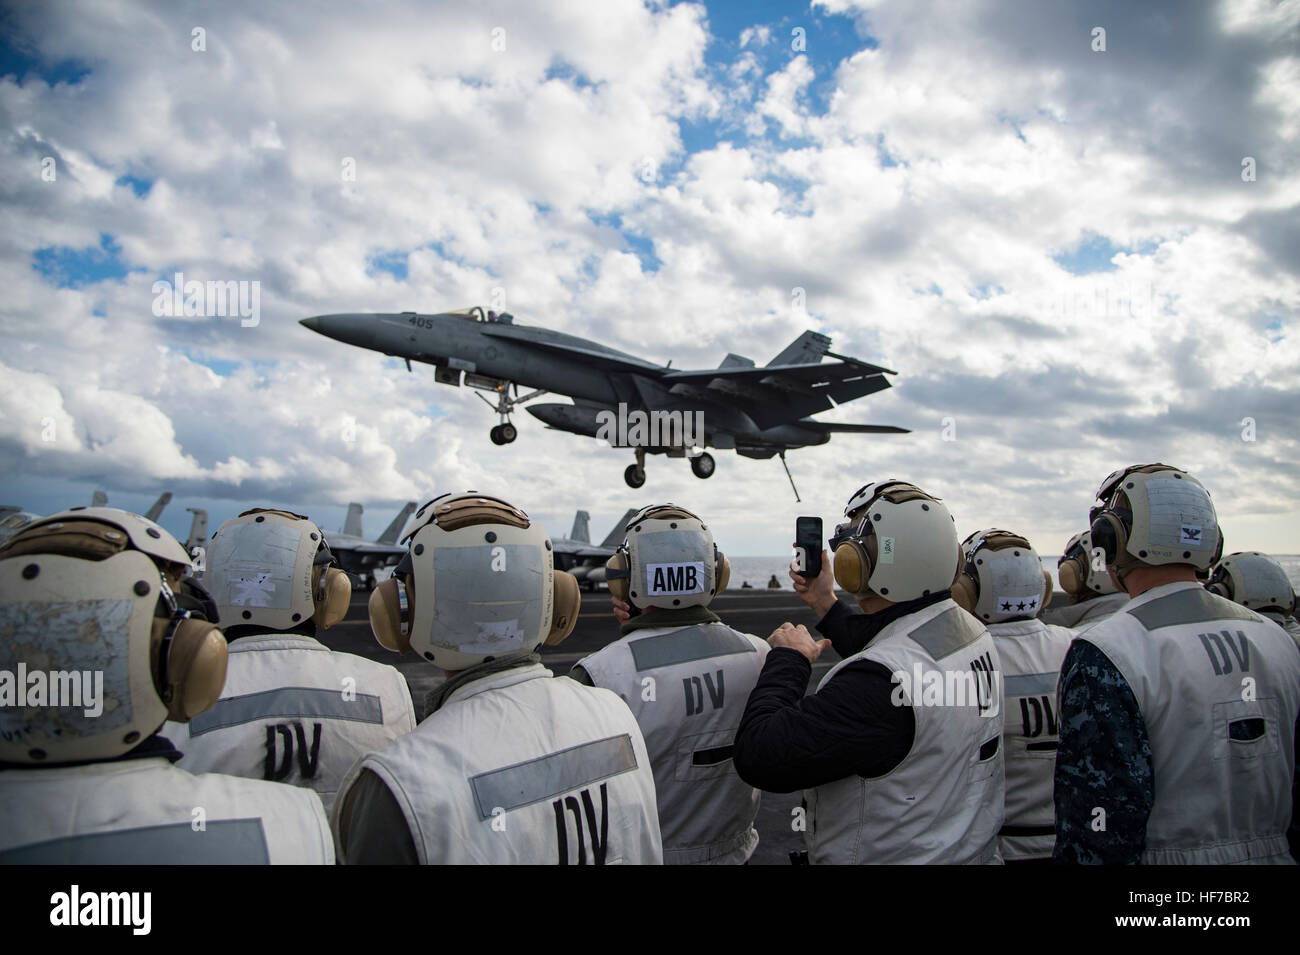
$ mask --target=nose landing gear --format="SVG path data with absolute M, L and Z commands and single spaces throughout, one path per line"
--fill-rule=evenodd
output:
M 518 434 L 516 427 L 509 420 L 509 416 L 517 405 L 521 405 L 535 397 L 546 393 L 545 389 L 539 389 L 522 396 L 518 396 L 518 385 L 501 380 L 496 386 L 486 390 L 496 391 L 497 399 L 496 404 L 484 397 L 481 391 L 475 393 L 500 416 L 501 422 L 489 431 L 490 440 L 497 445 L 505 445 L 515 441 Z

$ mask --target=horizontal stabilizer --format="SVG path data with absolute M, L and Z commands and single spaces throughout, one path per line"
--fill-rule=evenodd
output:
M 728 353 L 719 366 L 719 368 L 751 368 L 755 367 L 755 363 L 752 359 L 732 353 Z

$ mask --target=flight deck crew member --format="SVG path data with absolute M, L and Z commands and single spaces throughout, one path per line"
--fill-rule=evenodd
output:
M 715 595 L 725 589 L 731 571 L 726 556 L 718 551 L 710 531 L 695 514 L 671 504 L 642 509 L 627 525 L 625 541 L 605 565 L 611 596 L 643 611 L 622 625 L 623 637 L 580 661 L 569 675 L 582 682 L 616 692 L 633 712 L 644 736 L 654 774 L 665 864 L 744 864 L 752 854 L 759 838 L 754 826 L 761 794 L 737 776 L 732 758 L 735 731 L 770 647 L 764 640 L 731 629 L 707 608 Z
M 1291 862 L 1286 831 L 1292 818 L 1298 716 L 1300 712 L 1300 655 L 1286 633 L 1273 622 L 1203 588 L 1196 575 L 1211 568 L 1223 546 L 1214 506 L 1205 488 L 1188 473 L 1161 463 L 1114 471 L 1101 485 L 1092 515 L 1091 541 L 1103 550 L 1109 570 L 1132 598 L 1121 611 L 1076 637 L 1063 664 L 1060 683 L 1061 727 L 1055 778 L 1057 861 L 1088 863 L 1226 864 Z
M 1040 617 L 1045 623 L 1065 627 L 1078 633 L 1116 612 L 1129 601 L 1128 595 L 1118 588 L 1111 579 L 1100 551 L 1093 545 L 1089 530 L 1071 536 L 1058 563 L 1058 575 L 1063 591 L 1071 597 L 1068 604 L 1045 610 Z
M 281 510 L 256 508 L 222 524 L 209 545 L 205 581 L 220 614 L 229 648 L 228 670 L 221 698 L 205 713 L 187 723 L 167 723 L 163 732 L 183 754 L 179 767 L 196 773 L 212 772 L 285 782 L 314 789 L 329 813 L 342 777 L 361 756 L 383 747 L 415 727 L 414 710 L 405 678 L 393 667 L 350 654 L 332 651 L 314 637 L 343 619 L 350 604 L 351 586 L 346 574 L 337 567 L 320 529 L 306 517 Z
M 1255 611 L 1285 629 L 1300 647 L 1300 624 L 1295 617 L 1296 596 L 1290 581 L 1281 565 L 1270 556 L 1257 552 L 1232 554 L 1220 561 L 1212 570 L 1206 589 Z
M 391 650 L 411 650 L 448 674 L 448 680 L 430 696 L 429 714 L 413 732 L 356 763 L 343 782 L 332 819 L 340 855 L 347 863 L 486 863 L 569 864 L 662 863 L 662 853 L 653 775 L 642 734 L 629 708 L 613 692 L 554 677 L 540 662 L 539 645 L 560 643 L 574 627 L 581 599 L 576 578 L 554 569 L 551 542 L 544 529 L 521 510 L 499 499 L 471 492 L 434 498 L 417 512 L 404 539 L 410 550 L 394 572 L 370 597 L 370 621 L 377 640 Z
M 216 774 L 194 775 L 172 765 L 181 756 L 158 731 L 166 719 L 184 721 L 204 713 L 220 695 L 226 671 L 227 645 L 215 623 L 183 609 L 176 595 L 190 559 L 178 541 L 152 521 L 114 508 L 74 508 L 34 522 L 0 548 L 0 672 L 46 680 L 18 679 L 23 688 L 41 686 L 41 698 L 15 699 L 0 689 L 0 863 L 101 864 L 334 863 L 333 840 L 317 794 L 285 785 Z
M 1024 537 L 1001 529 L 987 529 L 975 532 L 964 541 L 965 566 L 952 587 L 953 600 L 987 627 L 997 649 L 1003 682 L 1005 785 L 1005 817 L 998 841 L 1004 862 L 1050 861 L 1055 838 L 1053 788 L 1059 709 L 1056 693 L 1060 667 L 1074 635 L 1071 630 L 1043 623 L 1038 616 L 1053 592 L 1051 576 L 1043 570 L 1038 555 Z
M 811 863 L 1000 863 L 996 842 L 1004 813 L 1003 721 L 999 698 L 997 649 L 985 627 L 950 600 L 950 588 L 964 560 L 951 515 L 939 500 L 908 483 L 892 480 L 865 486 L 851 497 L 833 538 L 834 564 L 824 555 L 822 574 L 811 583 L 795 576 L 796 592 L 823 617 L 818 628 L 831 639 L 814 642 L 806 629 L 785 624 L 768 639 L 773 647 L 746 708 L 736 740 L 736 764 L 740 777 L 760 789 L 784 793 L 804 788 L 807 811 L 805 838 Z M 823 678 L 815 694 L 804 697 L 812 663 L 831 644 L 844 659 Z M 863 613 L 854 615 L 835 601 L 834 581 L 856 597 Z

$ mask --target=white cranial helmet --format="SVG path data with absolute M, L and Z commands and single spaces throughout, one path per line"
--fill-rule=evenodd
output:
M 76 508 L 30 523 L 0 548 L 0 671 L 13 675 L 23 699 L 0 708 L 0 761 L 49 765 L 108 759 L 127 753 L 170 719 L 183 722 L 207 709 L 219 696 L 226 674 L 226 641 L 213 623 L 182 610 L 173 589 L 190 563 L 184 549 L 172 536 L 147 519 L 115 508 Z
M 698 516 L 674 503 L 643 508 L 625 526 L 626 537 L 618 550 L 606 563 L 606 579 L 612 596 L 642 609 L 653 606 L 668 609 L 707 607 L 715 595 L 726 588 L 730 573 L 729 561 L 718 550 L 711 533 Z
M 1084 531 L 1071 536 L 1058 563 L 1058 574 L 1063 590 L 1077 601 L 1119 592 L 1107 571 L 1104 553 L 1093 545 L 1090 531 Z
M 1102 549 L 1108 566 L 1114 566 L 1121 583 L 1135 567 L 1187 564 L 1201 571 L 1208 571 L 1222 553 L 1222 538 L 1214 506 L 1206 489 L 1191 475 L 1177 468 L 1158 463 L 1130 467 L 1114 472 L 1103 481 L 1097 493 L 1100 504 L 1092 509 L 1090 533 L 1093 545 Z
M 1052 590 L 1051 577 L 1042 567 L 1037 554 L 1024 537 L 1005 530 L 990 528 L 972 533 L 962 544 L 966 559 L 964 567 L 953 586 L 953 600 L 983 622 L 990 623 L 1037 617 L 1050 598 Z
M 1290 616 L 1294 614 L 1296 598 L 1291 582 L 1282 566 L 1270 556 L 1257 552 L 1239 552 L 1227 556 L 1213 568 L 1205 588 L 1256 612 L 1268 611 Z
M 370 599 L 370 621 L 377 640 L 390 650 L 412 650 L 433 664 L 452 672 L 505 656 L 530 653 L 543 643 L 556 644 L 564 639 L 574 627 L 580 603 L 578 582 L 568 573 L 555 570 L 551 542 L 545 530 L 518 508 L 495 497 L 470 492 L 433 499 L 416 512 L 403 538 L 410 548 L 390 579 L 375 589 Z
M 205 585 L 215 601 L 225 627 L 248 625 L 279 631 L 289 630 L 309 620 L 326 629 L 345 617 L 351 597 L 351 585 L 345 573 L 331 564 L 335 562 L 317 525 L 305 517 L 287 511 L 256 508 L 223 523 L 213 537 L 208 549 Z
M 829 543 L 834 553 L 834 578 L 845 590 L 857 596 L 880 596 L 898 604 L 949 589 L 964 561 L 953 518 L 943 502 L 907 482 L 892 480 L 864 486 L 851 497 L 845 508 L 846 521 L 838 525 Z

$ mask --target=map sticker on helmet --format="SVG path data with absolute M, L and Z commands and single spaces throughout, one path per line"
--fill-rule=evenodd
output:
M 118 599 L 93 599 L 64 602 L 30 602 L 0 606 L 0 631 L 12 636 L 0 646 L 0 675 L 9 679 L 0 679 L 0 733 L 6 741 L 46 740 L 95 734 L 130 723 L 132 716 L 128 644 L 133 601 Z M 98 690 L 87 699 L 84 675 L 94 677 Z
M 646 590 L 648 596 L 677 596 L 703 593 L 705 589 L 705 566 L 703 562 L 682 562 L 684 563 L 650 564 L 646 565 Z

